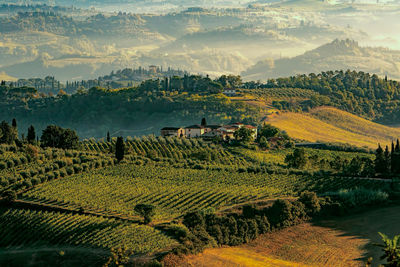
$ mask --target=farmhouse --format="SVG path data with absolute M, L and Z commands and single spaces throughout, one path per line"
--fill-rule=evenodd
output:
M 251 130 L 253 139 L 257 139 L 257 127 L 252 126 L 250 125 L 246 125 L 242 123 L 235 123 L 228 125 L 207 125 L 204 118 L 201 125 L 197 124 L 185 127 L 185 128 L 170 127 L 166 127 L 161 130 L 161 136 L 165 137 L 166 136 L 171 136 L 191 138 L 202 138 L 206 139 L 211 140 L 216 137 L 220 137 L 224 140 L 231 140 L 235 139 L 234 134 L 238 129 L 244 127 Z
M 177 127 L 165 127 L 161 129 L 161 136 L 165 137 L 169 136 L 182 137 L 185 135 L 185 130 L 183 128 Z
M 201 125 L 193 125 L 185 128 L 185 136 L 189 138 L 196 137 L 201 137 L 205 132 L 205 127 Z
M 236 90 L 234 89 L 225 89 L 223 92 L 223 94 L 229 97 L 237 96 L 236 95 Z

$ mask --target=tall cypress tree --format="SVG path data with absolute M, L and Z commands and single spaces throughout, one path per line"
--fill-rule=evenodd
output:
M 391 148 L 391 152 L 390 156 L 391 160 L 390 159 L 391 165 L 391 173 L 395 173 L 396 169 L 396 164 L 395 147 L 394 143 L 392 140 Z
M 400 146 L 399 139 L 397 139 L 396 145 L 394 151 L 393 157 L 394 159 L 392 161 L 394 165 L 394 167 L 392 164 L 393 173 L 396 174 L 400 174 Z
M 379 145 L 376 151 L 375 168 L 376 175 L 377 174 L 384 174 L 385 172 L 385 159 L 384 152 L 382 148 L 379 143 Z
M 389 173 L 390 175 L 391 165 L 391 159 L 390 155 L 389 148 L 390 147 L 386 146 L 384 154 L 384 174 L 388 175 Z
M 18 129 L 17 122 L 15 118 L 13 118 L 12 123 L 12 127 L 14 131 L 14 133 L 16 137 L 17 140 L 18 138 Z
M 110 142 L 111 140 L 110 134 L 108 130 L 107 135 L 107 142 Z
M 33 144 L 34 144 L 36 137 L 35 129 L 33 125 L 32 125 L 28 128 L 27 139 L 28 143 Z
M 123 137 L 118 137 L 116 143 L 116 150 L 115 154 L 118 161 L 119 163 L 124 157 L 125 149 L 125 145 L 124 142 Z

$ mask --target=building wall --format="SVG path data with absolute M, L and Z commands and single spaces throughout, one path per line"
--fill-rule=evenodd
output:
M 205 133 L 204 129 L 196 129 L 188 128 L 190 129 L 185 129 L 185 136 L 189 138 L 195 137 L 199 137 L 203 135 Z

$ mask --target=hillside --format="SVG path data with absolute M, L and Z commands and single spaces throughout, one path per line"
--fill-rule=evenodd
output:
M 287 112 L 272 115 L 268 117 L 267 122 L 287 132 L 291 137 L 311 142 L 332 142 L 347 143 L 359 146 L 366 146 L 370 148 L 376 148 L 378 143 L 386 145 L 400 136 L 400 129 L 389 127 L 372 122 L 332 107 L 322 107 L 311 110 L 309 113 L 299 113 Z
M 357 42 L 349 40 L 336 40 L 332 42 L 321 46 L 315 49 L 298 56 L 290 58 L 283 58 L 275 60 L 270 59 L 261 61 L 242 73 L 245 78 L 251 80 L 265 80 L 268 78 L 274 78 L 280 76 L 294 75 L 302 73 L 316 73 L 333 69 L 352 69 L 360 71 L 376 73 L 381 76 L 387 75 L 391 78 L 400 79 L 400 51 L 376 47 L 362 47 Z
M 396 234 L 396 225 L 400 222 L 399 213 L 400 207 L 392 207 L 344 218 L 319 222 L 315 224 L 303 224 L 278 232 L 267 234 L 248 244 L 238 247 L 207 249 L 201 255 L 187 257 L 186 262 L 195 266 L 214 266 L 222 266 L 231 267 L 240 265 L 245 267 L 264 266 L 264 262 L 268 262 L 269 266 L 361 266 L 363 261 L 367 258 L 373 256 L 375 260 L 374 266 L 378 266 L 378 261 L 380 254 L 380 248 L 373 246 L 372 243 L 378 243 L 380 239 L 377 232 L 383 229 L 390 235 Z

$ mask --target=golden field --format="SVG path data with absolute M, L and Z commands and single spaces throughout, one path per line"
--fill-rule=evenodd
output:
M 379 142 L 383 145 L 389 145 L 391 141 L 400 137 L 400 129 L 386 126 L 372 122 L 344 111 L 331 107 L 322 107 L 311 110 L 309 113 L 295 113 L 291 112 L 277 113 L 269 116 L 265 121 L 287 132 L 293 138 L 310 142 L 322 142 L 345 143 L 361 147 L 364 146 L 371 148 L 376 148 Z
M 207 249 L 201 254 L 193 256 L 187 256 L 181 266 L 213 266 L 236 267 L 241 266 L 245 267 L 268 266 L 333 266 L 338 267 L 343 266 L 365 266 L 366 258 L 374 257 L 373 267 L 380 265 L 379 258 L 382 254 L 379 248 L 372 244 L 381 242 L 378 232 L 386 233 L 391 237 L 398 233 L 400 221 L 400 206 L 374 210 L 364 213 L 336 219 L 320 221 L 315 223 L 306 223 L 261 236 L 253 242 L 237 247 L 231 247 Z

